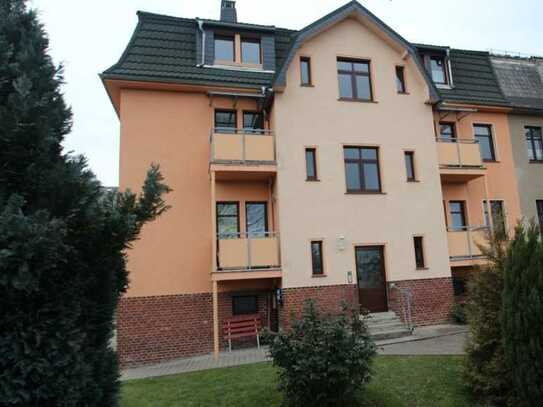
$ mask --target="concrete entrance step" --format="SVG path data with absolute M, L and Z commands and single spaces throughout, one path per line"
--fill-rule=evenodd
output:
M 410 336 L 411 335 L 411 331 L 404 327 L 398 329 L 394 329 L 377 332 L 370 332 L 370 337 L 375 341 L 383 340 L 394 339 Z
M 397 314 L 396 313 L 392 311 L 387 311 L 389 312 L 383 312 L 371 313 L 368 315 L 369 319 L 374 320 L 385 319 L 394 318 L 398 318 Z
M 371 334 L 381 333 L 384 332 L 390 331 L 407 329 L 405 325 L 400 322 L 396 322 L 394 323 L 383 326 L 380 325 L 372 327 L 368 327 L 369 330 Z
M 371 338 L 376 341 L 400 338 L 408 336 L 412 333 L 402 321 L 395 312 L 390 311 L 386 312 L 369 314 L 365 319 L 369 332 Z

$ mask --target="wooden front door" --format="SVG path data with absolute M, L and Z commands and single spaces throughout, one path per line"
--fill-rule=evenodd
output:
M 387 299 L 386 280 L 384 264 L 384 250 L 383 246 L 366 246 L 355 248 L 358 287 L 359 293 L 359 303 L 362 310 L 366 310 L 372 312 L 388 312 Z

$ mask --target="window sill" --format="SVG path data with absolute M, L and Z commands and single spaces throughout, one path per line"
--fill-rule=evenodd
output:
M 498 160 L 487 159 L 483 159 L 482 162 L 487 163 L 500 163 L 500 161 Z
M 399 92 L 398 90 L 397 94 L 400 95 L 410 95 L 410 93 L 408 92 Z
M 454 89 L 449 84 L 445 83 L 435 83 L 434 81 L 435 86 L 439 89 Z
M 417 267 L 416 270 L 419 271 L 428 271 L 429 269 L 429 267 Z
M 312 276 L 310 277 L 315 278 L 324 278 L 328 276 L 325 274 L 312 274 Z
M 410 183 L 419 183 L 422 181 L 415 179 L 408 179 L 407 182 Z
M 373 100 L 360 99 L 350 98 L 344 98 L 340 97 L 339 99 L 338 97 L 338 101 L 346 102 L 350 102 L 367 103 L 378 103 L 377 101 Z
M 529 160 L 529 163 L 532 164 L 543 164 L 543 160 Z
M 316 87 L 312 84 L 301 84 L 300 86 L 302 87 L 311 88 Z
M 218 60 L 214 60 L 214 65 L 219 66 L 225 66 L 240 67 L 252 69 L 261 70 L 263 69 L 263 64 L 247 63 L 246 63 L 239 61 Z
M 378 191 L 372 192 L 374 191 L 348 191 L 344 193 L 346 194 L 344 195 L 387 195 L 387 193 L 386 192 Z
M 309 182 L 320 182 L 320 179 L 316 178 L 306 178 L 306 180 L 304 181 Z

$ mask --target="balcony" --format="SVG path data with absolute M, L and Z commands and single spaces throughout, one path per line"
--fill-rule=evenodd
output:
M 458 229 L 448 228 L 447 232 L 449 252 L 451 262 L 464 262 L 484 258 L 479 246 L 483 246 L 486 245 L 487 239 L 488 227 L 484 226 L 468 226 Z M 456 265 L 465 265 L 463 264 L 453 264 Z
M 438 157 L 441 176 L 448 181 L 468 181 L 471 179 L 476 178 L 485 174 L 485 169 L 482 162 L 479 144 L 477 140 L 469 139 L 455 139 L 452 142 L 451 139 L 437 138 Z
M 261 278 L 261 276 L 271 278 L 280 277 L 280 272 L 281 264 L 280 259 L 279 238 L 277 233 L 271 233 L 268 232 L 256 235 L 238 234 L 224 236 L 218 236 L 217 243 L 217 274 L 242 273 L 244 278 Z
M 274 133 L 269 130 L 250 130 L 224 129 L 216 128 L 211 133 L 211 163 L 224 163 L 245 164 L 250 163 L 255 164 L 259 163 L 270 164 L 275 164 L 276 160 L 275 137 Z

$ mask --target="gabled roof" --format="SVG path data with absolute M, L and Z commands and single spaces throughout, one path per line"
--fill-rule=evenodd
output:
M 528 113 L 532 112 L 538 114 L 543 114 L 543 59 L 531 58 L 518 58 L 503 56 L 492 56 L 491 59 L 500 87 L 506 98 L 511 104 L 515 111 Z
M 419 69 L 421 74 L 429 86 L 431 98 L 437 101 L 439 96 L 433 82 L 424 67 L 416 51 L 415 47 L 377 17 L 364 7 L 357 1 L 353 0 L 327 15 L 309 25 L 297 33 L 296 38 L 289 51 L 284 62 L 278 72 L 275 81 L 275 85 L 284 86 L 286 83 L 286 72 L 296 53 L 304 42 L 333 25 L 352 15 L 357 15 L 361 17 L 366 18 L 373 23 L 390 38 L 402 46 L 409 54 Z
M 102 79 L 112 79 L 205 85 L 228 86 L 251 88 L 259 88 L 263 86 L 271 86 L 274 74 L 269 72 L 260 72 L 252 70 L 231 70 L 197 66 L 198 62 L 196 36 L 199 35 L 197 20 L 167 16 L 138 11 L 138 24 L 128 45 L 119 61 L 102 74 Z M 250 24 L 237 23 L 234 25 L 249 29 L 255 29 L 274 30 L 276 46 L 276 57 L 278 61 L 284 60 L 284 55 L 290 44 L 293 31 L 269 26 L 257 26 Z M 203 20 L 213 24 L 222 24 L 214 20 Z

